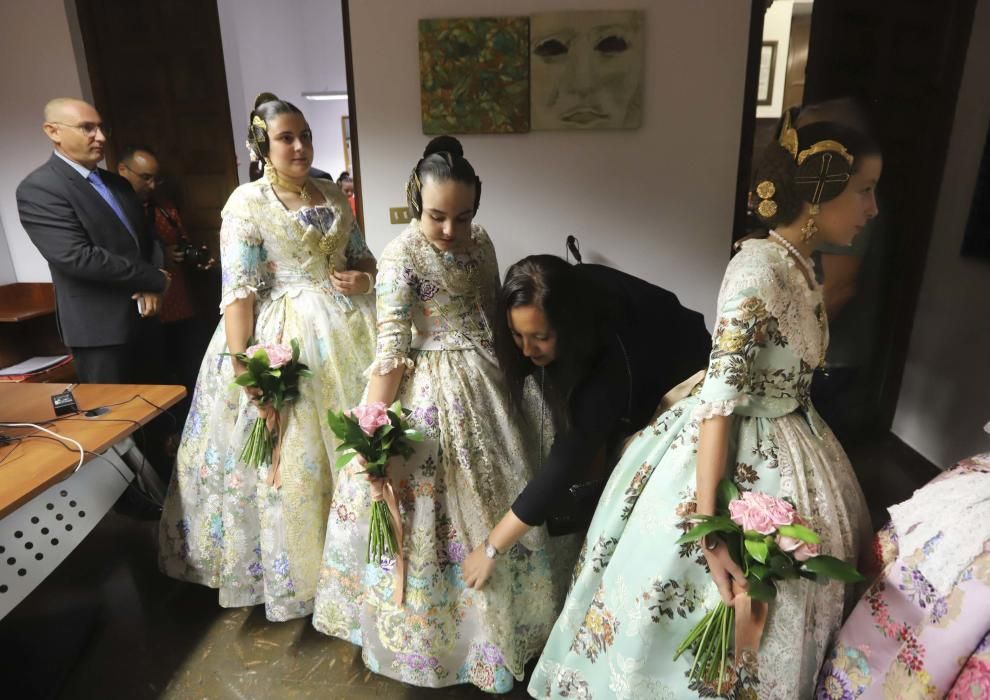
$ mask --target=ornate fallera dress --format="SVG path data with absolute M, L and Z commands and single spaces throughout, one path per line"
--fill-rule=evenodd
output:
M 286 620 L 312 613 L 325 527 L 333 490 L 332 457 L 336 441 L 325 420 L 328 409 L 340 410 L 358 403 L 364 386 L 363 372 L 373 357 L 375 330 L 374 296 L 343 296 L 330 285 L 331 269 L 350 269 L 360 260 L 373 257 L 355 223 L 346 199 L 333 184 L 314 179 L 328 203 L 291 212 L 277 199 L 267 179 L 238 187 L 225 205 L 221 230 L 222 276 L 222 310 L 235 300 L 255 293 L 255 341 L 263 344 L 299 340 L 302 360 L 314 374 L 300 380 L 301 397 L 284 411 L 288 418 L 281 450 L 280 489 L 268 485 L 268 466 L 256 471 L 238 459 L 257 412 L 241 388 L 232 386 L 233 373 L 221 321 L 204 357 L 160 524 L 160 566 L 167 575 L 219 589 L 220 604 L 226 608 L 264 603 L 270 620 Z
M 695 511 L 697 446 L 701 420 L 718 415 L 732 416 L 726 473 L 742 487 L 792 499 L 798 511 L 823 538 L 823 552 L 855 563 L 860 545 L 870 533 L 861 489 L 839 444 L 810 404 L 809 389 L 814 368 L 821 364 L 828 338 L 820 288 L 810 286 L 784 248 L 769 240 L 748 241 L 728 267 L 719 296 L 719 312 L 709 364 L 702 386 L 662 414 L 633 440 L 609 480 L 589 530 L 568 597 L 528 687 L 537 698 L 665 698 L 716 697 L 715 689 L 687 681 L 693 658 L 689 652 L 674 661 L 675 648 L 719 598 L 697 543 L 677 545 L 675 540 L 693 525 L 684 518 Z M 783 582 L 772 605 L 757 664 L 732 673 L 728 697 L 791 700 L 811 697 L 818 669 L 841 622 L 846 591 L 838 581 L 821 585 L 801 580 Z
M 460 564 L 484 539 L 531 477 L 539 449 L 522 430 L 515 411 L 508 407 L 503 377 L 493 358 L 490 325 L 499 283 L 494 249 L 486 232 L 475 224 L 465 253 L 443 253 L 430 244 L 414 221 L 381 255 L 377 287 L 379 328 L 376 358 L 370 372 L 384 374 L 402 366 L 408 369 L 397 396 L 426 437 L 409 460 L 392 459 L 389 470 L 398 498 L 404 529 L 405 589 L 403 605 L 392 600 L 396 576 L 393 560 L 365 564 L 370 506 L 369 483 L 355 463 L 340 473 L 331 511 L 313 622 L 317 630 L 362 645 L 362 657 L 369 670 L 417 685 L 435 687 L 469 682 L 489 692 L 507 692 L 524 674 L 524 664 L 541 650 L 562 602 L 565 579 L 555 586 L 547 553 L 545 528 L 534 528 L 521 542 L 500 557 L 496 571 L 481 591 L 465 588 Z

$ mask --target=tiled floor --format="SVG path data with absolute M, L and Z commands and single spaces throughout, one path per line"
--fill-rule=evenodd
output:
M 158 574 L 155 559 L 156 524 L 140 523 L 111 514 L 39 589 L 0 624 L 0 662 L 2 697 L 20 700 L 37 697 L 86 698 L 139 700 L 145 698 L 233 700 L 314 698 L 347 699 L 479 698 L 488 696 L 464 685 L 442 690 L 416 689 L 370 673 L 364 668 L 357 648 L 343 641 L 326 638 L 313 630 L 308 619 L 276 624 L 266 622 L 261 608 L 222 610 L 217 604 L 216 591 L 172 581 Z M 875 525 L 886 520 L 884 508 L 907 497 L 935 473 L 933 467 L 891 436 L 849 451 L 868 498 Z M 510 698 L 528 697 L 519 683 Z

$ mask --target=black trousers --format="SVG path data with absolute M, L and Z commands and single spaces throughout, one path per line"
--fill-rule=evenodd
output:
M 122 384 L 133 383 L 134 350 L 131 345 L 116 345 L 89 347 L 75 347 L 71 348 L 74 359 L 77 377 L 81 383 L 98 384 Z

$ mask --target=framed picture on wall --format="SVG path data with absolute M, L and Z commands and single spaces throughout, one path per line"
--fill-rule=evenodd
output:
M 349 119 L 349 115 L 344 115 L 341 117 L 342 125 L 343 147 L 344 165 L 345 170 L 353 175 L 351 164 L 352 164 L 351 151 L 351 139 Z
M 762 44 L 760 65 L 759 69 L 757 93 L 757 106 L 768 106 L 772 104 L 773 99 L 776 57 L 778 41 L 764 41 Z

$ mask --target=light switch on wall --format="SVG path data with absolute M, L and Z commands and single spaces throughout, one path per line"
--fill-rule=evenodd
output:
M 408 207 L 394 207 L 389 210 L 391 224 L 407 224 L 411 222 L 411 216 Z

